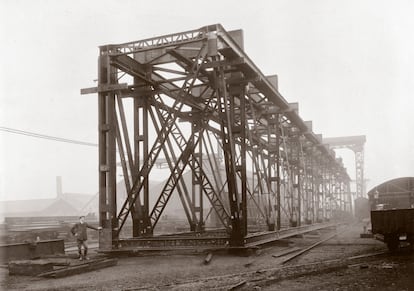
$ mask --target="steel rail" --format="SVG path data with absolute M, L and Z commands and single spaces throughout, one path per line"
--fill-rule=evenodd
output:
M 323 243 L 331 239 L 344 232 L 344 229 L 343 231 L 339 233 L 337 232 L 315 243 L 310 246 L 305 248 L 283 260 L 280 264 L 284 264 L 305 253 Z

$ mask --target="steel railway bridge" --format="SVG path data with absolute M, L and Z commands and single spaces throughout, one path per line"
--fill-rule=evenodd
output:
M 247 247 L 322 227 L 341 214 L 351 212 L 350 179 L 340 158 L 336 158 L 334 151 L 321 141 L 323 136 L 312 132 L 312 122 L 302 120 L 298 113 L 298 103 L 288 103 L 278 90 L 277 76 L 265 76 L 243 50 L 243 34 L 241 30 L 227 32 L 220 24 L 193 30 L 121 44 L 100 46 L 97 87 L 81 89 L 82 94 L 97 93 L 99 110 L 99 218 L 102 228 L 99 244 L 101 250 L 114 251 L 130 248 L 177 248 L 190 246 Z M 172 195 L 178 195 L 188 226 L 188 233 L 159 236 L 154 234 L 160 218 Z M 164 160 L 169 169 L 169 176 L 160 193 L 153 193 L 149 183 L 158 160 Z M 117 164 L 121 165 L 127 196 L 120 204 L 117 194 Z M 191 183 L 185 183 L 183 173 L 191 173 Z M 132 225 L 132 233 L 125 232 L 127 224 Z

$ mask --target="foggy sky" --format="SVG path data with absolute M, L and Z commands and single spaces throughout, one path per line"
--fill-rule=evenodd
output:
M 315 133 L 326 136 L 366 135 L 365 160 L 365 177 L 369 179 L 367 189 L 389 179 L 402 176 L 414 176 L 414 98 L 414 40 L 412 33 L 414 26 L 414 1 L 313 1 L 307 0 L 263 1 L 34 1 L 2 0 L 0 7 L 0 126 L 90 142 L 97 142 L 97 95 L 80 96 L 80 88 L 96 86 L 98 45 L 125 42 L 198 28 L 210 24 L 221 23 L 226 30 L 243 29 L 246 52 L 265 75 L 279 74 L 279 92 L 290 102 L 299 102 L 299 113 L 304 120 L 312 120 Z M 55 176 L 62 175 L 64 192 L 97 193 L 98 153 L 97 148 L 61 143 L 0 132 L 0 200 L 55 197 Z M 353 156 L 349 151 L 342 151 L 351 178 L 355 176 Z

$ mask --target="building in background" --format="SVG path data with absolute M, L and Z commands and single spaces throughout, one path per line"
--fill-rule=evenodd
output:
M 0 201 L 0 218 L 2 222 L 5 217 L 28 217 L 51 216 L 68 216 L 85 215 L 89 213 L 82 213 L 84 206 L 95 196 L 92 194 L 63 192 L 62 179 L 59 175 L 56 179 L 56 197 L 48 199 L 34 199 L 24 200 L 4 201 Z

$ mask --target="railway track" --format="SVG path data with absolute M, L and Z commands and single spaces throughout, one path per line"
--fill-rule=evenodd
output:
M 216 276 L 200 279 L 159 286 L 153 286 L 147 285 L 139 288 L 125 289 L 126 290 L 214 290 L 252 290 L 256 287 L 262 287 L 271 285 L 282 280 L 290 279 L 302 276 L 313 275 L 335 271 L 364 264 L 373 259 L 388 255 L 387 251 L 378 252 L 341 259 L 328 260 L 305 264 L 299 264 L 288 266 L 279 266 L 267 269 L 263 269 L 235 274 Z
M 147 285 L 137 290 L 244 290 L 252 290 L 274 284 L 281 281 L 303 276 L 322 274 L 345 269 L 351 267 L 361 266 L 371 261 L 380 259 L 390 255 L 383 245 L 379 244 L 379 250 L 361 254 L 350 255 L 341 253 L 342 246 L 350 246 L 350 241 L 340 242 L 341 238 L 334 240 L 334 238 L 346 234 L 347 230 L 346 226 L 339 229 L 324 231 L 310 239 L 304 237 L 299 247 L 286 247 L 275 254 L 273 248 L 264 249 L 262 253 L 246 265 L 251 270 L 234 274 L 207 277 L 202 279 L 177 282 L 160 286 L 153 286 Z M 266 268 L 254 267 L 260 265 L 259 262 L 263 256 L 272 256 L 275 258 L 274 263 L 274 267 Z M 322 257 L 320 255 L 321 250 L 318 248 L 323 248 L 324 244 L 328 244 L 331 249 L 338 245 L 338 252 L 331 252 Z M 365 245 L 358 242 L 359 247 Z M 297 241 L 302 240 L 299 237 Z M 306 255 L 307 259 L 303 260 Z

